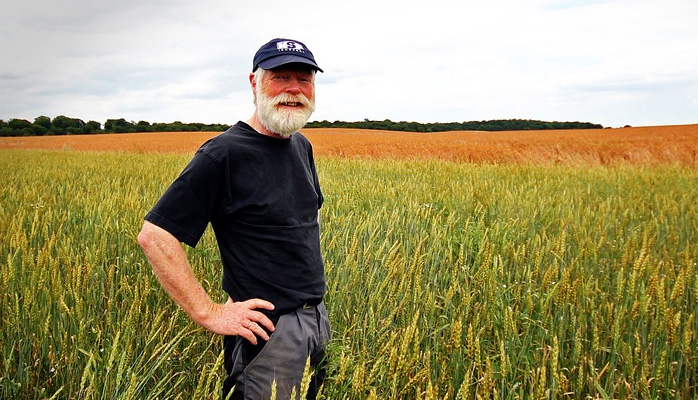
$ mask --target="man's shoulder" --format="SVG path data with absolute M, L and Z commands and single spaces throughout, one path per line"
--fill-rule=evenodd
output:
M 239 146 L 240 140 L 246 135 L 244 123 L 240 122 L 237 124 L 232 126 L 225 131 L 211 138 L 201 145 L 198 151 L 206 154 L 218 162 L 227 155 L 230 151 Z
M 297 132 L 293 135 L 298 138 L 300 142 L 305 144 L 309 144 L 309 141 L 305 135 L 300 131 Z
M 237 124 L 231 126 L 226 130 L 213 137 L 207 141 L 201 146 L 210 146 L 223 145 L 231 141 L 235 141 L 239 137 L 245 135 L 245 130 L 248 129 L 247 125 L 242 122 L 238 122 Z
M 305 136 L 299 131 L 295 133 L 294 133 L 293 137 L 295 142 L 297 146 L 301 147 L 302 149 L 306 151 L 310 151 L 311 148 L 312 150 L 312 145 L 306 136 Z

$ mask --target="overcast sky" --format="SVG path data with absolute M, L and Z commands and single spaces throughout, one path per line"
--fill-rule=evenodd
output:
M 102 122 L 109 118 L 124 118 L 130 121 L 231 123 L 248 118 L 254 110 L 248 80 L 253 54 L 266 41 L 278 37 L 300 40 L 308 46 L 325 72 L 317 76 L 317 109 L 311 120 L 377 120 L 443 122 L 517 118 L 553 121 L 586 121 L 614 127 L 698 123 L 698 0 L 524 0 L 334 1 L 132 0 L 11 0 L 0 13 L 0 119 L 66 116 Z

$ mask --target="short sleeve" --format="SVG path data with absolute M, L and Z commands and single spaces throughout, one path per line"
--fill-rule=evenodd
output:
M 221 195 L 224 191 L 225 182 L 222 168 L 203 151 L 198 151 L 190 162 L 145 217 L 146 220 L 166 230 L 180 241 L 192 247 L 196 246 L 212 217 L 216 214 L 221 202 Z

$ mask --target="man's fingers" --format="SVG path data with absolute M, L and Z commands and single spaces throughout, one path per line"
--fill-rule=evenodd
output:
M 245 306 L 247 308 L 252 310 L 257 309 L 274 310 L 275 306 L 270 302 L 265 300 L 255 298 L 255 299 L 246 300 L 246 301 L 239 303 Z
M 254 312 L 249 318 L 253 325 L 257 325 L 261 330 L 261 327 L 265 328 L 269 332 L 273 332 L 275 329 L 274 325 L 270 319 L 267 316 L 260 312 Z M 251 326 L 247 326 L 248 330 L 252 328 Z
M 266 341 L 269 340 L 269 336 L 265 330 L 259 325 L 256 323 L 252 322 L 249 326 L 249 330 L 257 336 Z
M 238 335 L 244 338 L 254 345 L 256 345 L 258 341 L 258 337 L 266 341 L 270 340 L 269 339 L 269 335 L 265 329 L 257 323 L 250 320 L 247 324 L 243 324 L 243 326 Z
M 268 336 L 261 327 L 265 327 L 268 332 L 273 332 L 275 328 L 273 324 L 266 315 L 258 311 L 253 311 L 258 309 L 272 310 L 276 307 L 272 303 L 265 300 L 255 298 L 238 303 L 254 312 L 249 318 L 252 322 L 261 325 L 258 331 L 264 332 L 264 335 L 257 335 L 264 338 L 268 341 Z
M 257 343 L 257 337 L 251 330 L 244 328 L 243 328 L 239 334 L 237 335 L 247 340 L 254 345 L 258 344 Z
M 224 334 L 231 334 L 229 329 L 233 330 L 232 334 L 241 336 L 253 344 L 257 344 L 259 338 L 265 340 L 269 340 L 269 334 L 275 330 L 274 324 L 267 316 L 258 310 L 272 310 L 275 308 L 273 304 L 265 300 L 259 299 L 252 299 L 240 302 L 235 302 L 229 297 L 222 311 L 225 318 L 218 319 L 220 322 L 227 321 L 224 328 L 219 331 L 213 330 L 214 332 Z
M 276 329 L 272 321 L 265 315 L 261 313 L 260 314 L 260 318 L 256 320 L 257 323 L 263 327 L 266 328 L 267 331 L 272 332 Z

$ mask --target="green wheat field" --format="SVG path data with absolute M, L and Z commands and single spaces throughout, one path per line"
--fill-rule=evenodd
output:
M 484 165 L 438 161 L 403 161 L 320 158 L 317 162 L 326 201 L 321 211 L 322 239 L 329 288 L 326 299 L 334 334 L 328 350 L 331 375 L 320 395 L 328 399 L 698 399 L 698 168 L 676 165 L 567 166 L 563 165 Z M 135 240 L 144 215 L 188 161 L 190 155 L 169 155 L 59 151 L 0 150 L 0 399 L 218 399 L 224 374 L 221 339 L 192 324 L 160 287 Z M 219 257 L 214 237 L 209 230 L 196 249 L 187 249 L 192 265 L 205 287 L 221 301 Z

